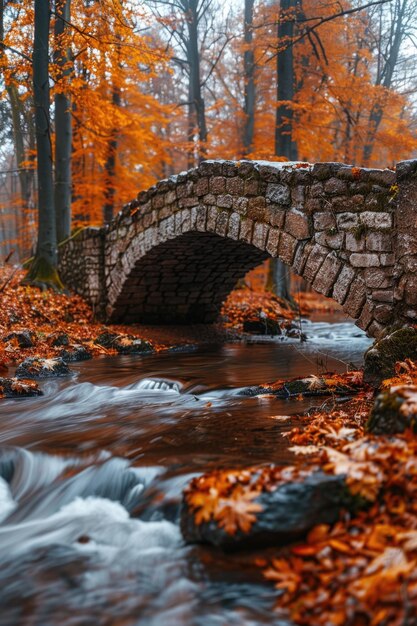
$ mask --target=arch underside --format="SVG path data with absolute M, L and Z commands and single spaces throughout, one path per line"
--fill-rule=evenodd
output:
M 268 258 L 269 254 L 247 243 L 221 237 L 213 233 L 189 232 L 156 246 L 138 260 L 123 285 L 110 314 L 110 322 L 162 324 L 187 323 L 212 323 L 218 318 L 222 303 L 238 282 L 247 272 Z

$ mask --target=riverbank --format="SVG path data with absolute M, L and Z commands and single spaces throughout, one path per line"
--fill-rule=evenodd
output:
M 50 290 L 42 291 L 38 288 L 20 285 L 24 272 L 7 266 L 0 269 L 0 293 L 1 297 L 0 324 L 0 370 L 4 373 L 11 366 L 28 357 L 54 358 L 61 355 L 63 347 L 67 350 L 82 345 L 91 357 L 119 354 L 119 350 L 110 343 L 97 343 L 97 339 L 105 333 L 121 336 L 127 345 L 129 341 L 140 339 L 150 344 L 153 350 L 157 352 L 183 346 L 224 343 L 242 338 L 245 332 L 260 334 L 281 334 L 296 338 L 300 332 L 299 316 L 319 310 L 329 311 L 330 301 L 310 294 L 299 294 L 298 306 L 292 307 L 269 292 L 245 288 L 235 290 L 226 301 L 222 311 L 223 324 L 204 325 L 200 324 L 163 326 L 141 325 L 106 325 L 96 321 L 92 310 L 82 298 L 76 295 L 56 293 Z

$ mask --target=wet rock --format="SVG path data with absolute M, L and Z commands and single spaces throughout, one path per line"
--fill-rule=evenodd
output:
M 270 546 L 287 543 L 304 535 L 315 525 L 324 523 L 331 524 L 336 522 L 342 509 L 354 511 L 358 504 L 348 491 L 343 476 L 328 475 L 320 470 L 315 470 L 309 474 L 293 481 L 280 484 L 275 488 L 261 492 L 252 502 L 259 505 L 255 521 L 246 533 L 239 529 L 234 533 L 226 532 L 214 518 L 197 525 L 195 511 L 187 501 L 187 489 L 184 495 L 181 511 L 181 530 L 186 543 L 207 543 L 225 549 L 240 549 Z
M 307 397 L 334 395 L 348 395 L 356 393 L 363 387 L 362 372 L 352 372 L 342 375 L 329 373 L 318 376 L 313 375 L 302 379 L 294 379 L 287 381 L 280 380 L 273 383 L 246 388 L 240 392 L 241 395 L 254 396 L 271 394 L 284 399 L 301 395 Z
M 401 433 L 410 428 L 416 434 L 417 432 L 417 385 L 401 385 L 392 388 L 378 395 L 366 426 L 367 430 L 374 434 L 392 434 Z
M 70 342 L 69 337 L 67 333 L 63 333 L 59 332 L 57 333 L 53 333 L 47 337 L 48 342 L 53 346 L 56 347 L 64 346 L 68 346 Z
M 22 362 L 16 369 L 16 377 L 20 379 L 25 378 L 45 378 L 69 376 L 72 373 L 67 364 L 61 357 L 47 359 L 35 357 L 29 357 Z
M 260 335 L 281 335 L 282 333 L 280 325 L 278 321 L 268 318 L 263 319 L 255 320 L 245 320 L 243 323 L 243 332 Z
M 379 387 L 382 381 L 395 375 L 395 363 L 398 361 L 403 361 L 408 358 L 417 360 L 417 329 L 410 327 L 399 329 L 377 341 L 369 348 L 365 354 L 364 377 L 365 382 L 375 387 Z
M 152 351 L 152 345 L 148 342 L 138 337 L 131 335 L 125 335 L 106 332 L 99 335 L 95 341 L 95 343 L 109 349 L 111 348 L 116 350 L 120 354 L 135 354 L 146 353 Z
M 74 362 L 88 360 L 92 358 L 92 353 L 83 346 L 79 344 L 73 344 L 67 348 L 61 351 L 59 356 L 66 362 Z
M 27 330 L 23 330 L 21 331 L 14 331 L 3 337 L 2 341 L 5 343 L 17 342 L 17 345 L 22 349 L 34 347 L 36 339 L 35 333 L 31 331 Z
M 43 393 L 35 382 L 31 380 L 23 380 L 16 378 L 4 378 L 0 377 L 0 397 L 11 398 L 18 398 L 38 396 L 43 395 Z

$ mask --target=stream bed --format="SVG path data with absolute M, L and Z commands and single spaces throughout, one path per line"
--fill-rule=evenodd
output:
M 370 340 L 350 322 L 338 319 L 302 322 L 308 341 L 260 339 L 141 357 L 108 357 L 72 365 L 74 377 L 41 382 L 44 397 L 0 402 L 0 626 L 254 626 L 262 624 L 285 625 L 273 609 L 277 592 L 262 577 L 250 553 L 225 554 L 205 546 L 184 546 L 178 526 L 178 513 L 182 490 L 192 477 L 217 467 L 235 467 L 258 463 L 293 463 L 284 435 L 296 419 L 274 420 L 274 416 L 292 416 L 320 403 L 317 399 L 293 400 L 245 397 L 238 393 L 245 386 L 328 371 L 345 371 L 347 364 L 359 365 Z

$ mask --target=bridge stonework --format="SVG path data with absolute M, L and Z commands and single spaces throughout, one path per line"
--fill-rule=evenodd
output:
M 222 301 L 245 273 L 268 257 L 278 257 L 316 290 L 340 303 L 347 314 L 371 336 L 378 337 L 391 323 L 411 324 L 417 320 L 417 160 L 398 163 L 396 171 L 363 169 L 336 163 L 294 164 L 241 161 L 204 161 L 199 167 L 162 181 L 145 191 L 123 209 L 109 226 L 99 229 L 85 228 L 59 247 L 59 269 L 65 283 L 85 298 L 109 321 L 131 323 L 214 322 L 218 316 Z

